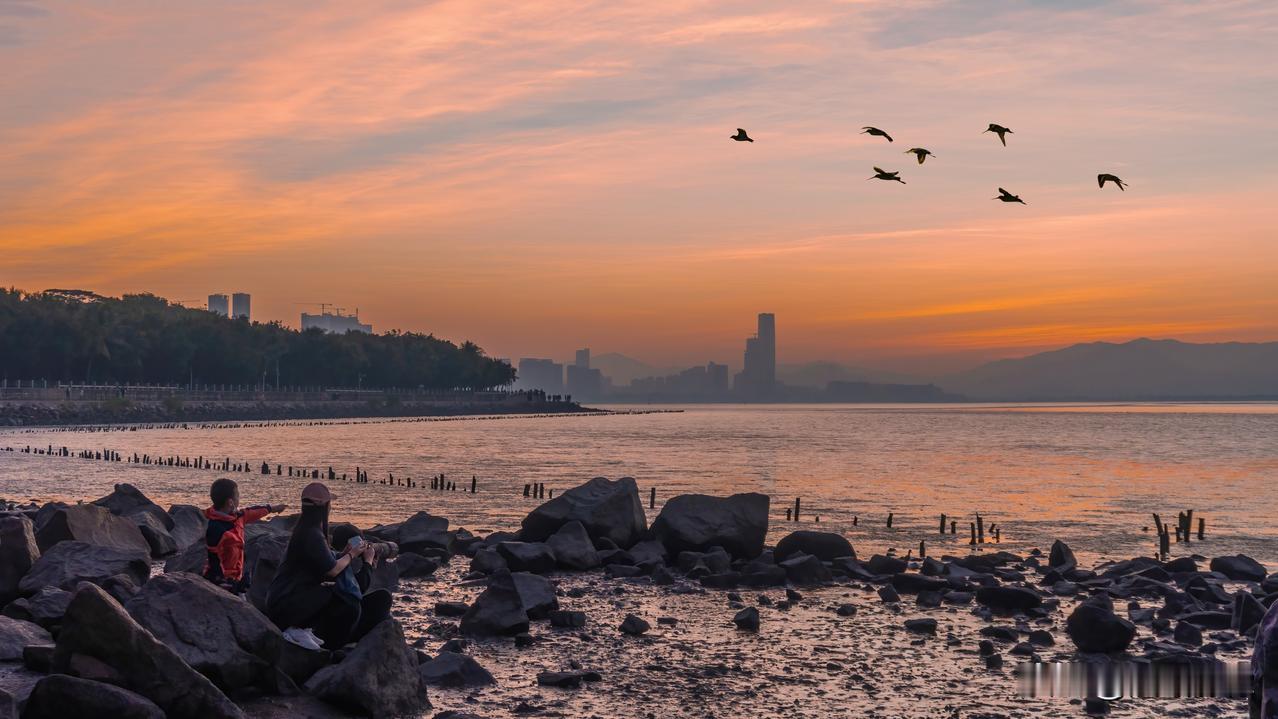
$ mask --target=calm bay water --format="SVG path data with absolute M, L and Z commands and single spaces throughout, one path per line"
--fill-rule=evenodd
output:
M 1058 536 L 1094 558 L 1149 553 L 1154 545 L 1151 511 L 1174 523 L 1177 510 L 1190 509 L 1207 520 L 1207 542 L 1182 549 L 1208 554 L 1243 551 L 1273 565 L 1278 559 L 1278 404 L 1151 405 L 741 406 L 684 406 L 676 413 L 432 421 L 395 421 L 96 432 L 0 430 L 0 446 L 66 446 L 74 450 L 109 448 L 124 454 L 177 455 L 328 469 L 353 475 L 356 465 L 369 471 L 374 482 L 391 474 L 423 483 L 439 471 L 468 489 L 472 475 L 478 476 L 478 494 L 337 483 L 336 515 L 363 524 L 398 520 L 423 508 L 476 531 L 512 529 L 535 502 L 521 497 L 524 483 L 542 482 L 559 491 L 597 475 L 635 477 L 644 495 L 655 486 L 658 504 L 678 493 L 764 492 L 773 498 L 773 540 L 795 526 L 843 530 L 863 555 L 895 546 L 902 553 L 924 539 L 932 553 L 966 551 L 969 522 L 977 511 L 1001 528 L 1004 547 L 1044 546 Z M 132 482 L 160 503 L 207 504 L 207 483 L 220 474 L 205 470 L 120 464 L 0 452 L 0 496 L 10 500 L 91 499 L 107 493 L 115 482 Z M 239 475 L 245 501 L 284 501 L 294 504 L 303 479 L 253 473 Z M 936 534 L 941 512 L 960 520 L 959 536 Z M 802 497 L 804 515 L 800 526 L 783 522 L 795 497 Z M 885 526 L 888 512 L 895 514 L 891 531 Z

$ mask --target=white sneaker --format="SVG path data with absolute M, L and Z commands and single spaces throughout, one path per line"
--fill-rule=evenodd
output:
M 291 627 L 283 632 L 283 636 L 287 641 L 312 651 L 318 651 L 322 649 L 322 644 L 310 628 L 305 628 Z

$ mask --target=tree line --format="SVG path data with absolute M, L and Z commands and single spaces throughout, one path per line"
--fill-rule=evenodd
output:
M 0 288 L 0 370 L 5 378 L 94 383 L 237 384 L 276 386 L 383 387 L 478 390 L 499 388 L 513 382 L 516 372 L 509 364 L 487 357 L 475 343 L 454 344 L 431 335 L 409 332 L 328 334 L 318 329 L 297 332 L 276 322 L 256 323 L 184 307 L 150 294 L 134 294 L 115 299 L 80 290 L 48 290 L 37 294 Z

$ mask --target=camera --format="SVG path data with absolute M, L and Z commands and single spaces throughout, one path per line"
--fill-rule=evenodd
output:
M 349 546 L 360 547 L 367 544 L 373 548 L 375 558 L 378 562 L 394 558 L 398 555 L 399 549 L 397 544 L 393 542 L 365 542 L 362 537 L 355 536 L 350 539 Z

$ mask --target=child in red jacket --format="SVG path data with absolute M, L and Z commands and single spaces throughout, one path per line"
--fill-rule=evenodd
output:
M 281 512 L 286 508 L 284 504 L 251 506 L 243 509 L 238 508 L 240 497 L 237 482 L 228 478 L 220 478 L 213 482 L 210 489 L 212 504 L 205 512 L 208 523 L 206 534 L 207 557 L 203 575 L 206 579 L 235 593 L 244 592 L 247 588 L 250 578 L 244 571 L 244 525 L 258 521 L 271 512 Z

